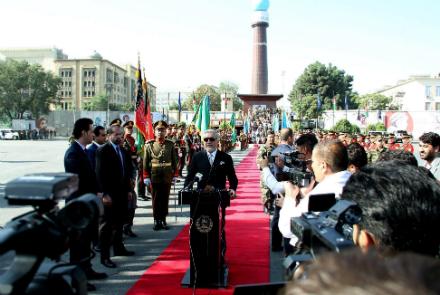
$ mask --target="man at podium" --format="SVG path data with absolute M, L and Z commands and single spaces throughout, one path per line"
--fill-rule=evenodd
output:
M 198 152 L 194 155 L 189 168 L 189 173 L 185 180 L 184 187 L 190 186 L 195 182 L 197 182 L 197 189 L 206 193 L 213 192 L 217 190 L 226 190 L 226 179 L 230 183 L 228 188 L 231 200 L 235 198 L 238 181 L 236 176 L 232 158 L 230 155 L 217 149 L 219 139 L 219 135 L 215 129 L 208 129 L 202 134 L 204 148 L 202 151 Z M 225 233 L 224 229 L 225 219 L 225 206 L 222 206 L 222 218 L 221 233 L 222 231 L 221 252 L 222 260 L 224 260 L 226 249 Z

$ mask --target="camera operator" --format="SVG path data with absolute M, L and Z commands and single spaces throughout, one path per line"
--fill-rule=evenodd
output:
M 86 152 L 86 146 L 92 142 L 93 138 L 93 121 L 88 118 L 79 118 L 74 124 L 74 128 L 72 134 L 74 139 L 67 150 L 64 157 L 64 162 L 65 172 L 76 173 L 79 179 L 79 185 L 78 190 L 66 199 L 66 203 L 84 194 L 89 193 L 96 194 L 98 190 L 97 185 L 95 172 Z M 98 229 L 98 224 L 91 224 L 87 230 L 83 231 L 81 235 L 71 236 L 70 261 L 73 263 L 79 263 L 86 274 L 88 279 L 103 279 L 108 276 L 104 273 L 99 273 L 93 270 L 91 264 L 90 259 L 92 254 L 91 249 L 91 243 L 93 238 L 97 235 Z M 88 284 L 88 290 L 92 291 L 96 289 L 92 284 Z
M 440 237 L 438 233 L 438 226 L 440 222 L 440 186 L 434 178 L 428 177 L 422 167 L 416 167 L 394 160 L 395 161 L 378 162 L 372 165 L 366 166 L 350 178 L 344 188 L 341 199 L 351 200 L 357 203 L 362 211 L 362 219 L 360 223 L 353 226 L 353 240 L 359 247 L 365 251 L 372 247 L 399 252 L 404 251 L 410 251 L 434 257 L 439 255 Z
M 260 173 L 260 181 L 261 197 L 261 201 L 265 211 L 269 213 L 273 210 L 273 201 L 274 197 L 270 190 L 264 182 L 263 179 L 263 173 Z M 258 164 L 261 159 L 265 158 L 272 153 L 272 152 L 277 146 L 275 143 L 275 135 L 273 131 L 269 131 L 267 137 L 266 143 L 260 147 L 258 151 L 256 160 Z
M 345 184 L 352 174 L 346 170 L 348 165 L 348 159 L 347 150 L 343 143 L 338 140 L 332 140 L 319 143 L 314 147 L 311 158 L 312 164 L 311 164 L 315 179 L 318 183 L 314 188 L 310 187 L 301 189 L 288 182 L 284 184 L 286 189 L 286 196 L 284 205 L 280 213 L 279 228 L 284 237 L 293 239 L 290 242 L 292 245 L 296 243 L 297 239 L 292 233 L 290 223 L 291 218 L 301 216 L 301 214 L 309 211 L 309 196 L 316 195 L 334 193 L 336 198 L 340 198 L 339 197 Z

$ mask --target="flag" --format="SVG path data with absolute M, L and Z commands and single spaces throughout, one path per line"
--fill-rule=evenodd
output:
M 156 137 L 154 135 L 153 122 L 151 112 L 151 106 L 150 99 L 148 93 L 148 85 L 145 73 L 145 68 L 144 70 L 143 84 L 143 88 L 145 95 L 145 107 L 146 105 L 145 112 L 146 131 L 146 135 L 145 139 L 148 140 L 152 140 Z
M 290 127 L 288 123 L 287 116 L 285 111 L 283 111 L 282 114 L 281 128 L 286 128 Z
M 347 112 L 349 107 L 348 102 L 348 97 L 349 96 L 345 95 L 345 100 L 344 98 L 345 105 L 345 109 Z
M 333 110 L 336 111 L 336 96 L 334 96 L 333 99 Z
M 235 143 L 236 141 L 237 136 L 236 131 L 235 124 L 236 126 L 235 113 L 234 111 L 231 116 L 230 123 L 230 125 L 232 129 L 232 142 Z
M 278 114 L 275 114 L 272 121 L 272 127 L 274 132 L 278 132 L 279 130 L 279 119 Z
M 319 93 L 317 95 L 317 110 L 320 111 L 322 106 L 322 103 Z
M 140 151 L 144 143 L 145 138 L 147 138 L 146 122 L 145 117 L 145 105 L 143 91 L 143 84 L 140 63 L 140 57 L 138 57 L 138 67 L 136 73 L 136 96 L 135 117 L 134 124 L 138 131 L 137 134 L 137 150 Z
M 244 121 L 243 126 L 243 132 L 244 134 L 248 134 L 249 132 L 248 115 Z
M 382 120 L 382 116 L 380 108 L 378 111 L 378 119 L 381 120 Z
M 194 112 L 195 112 L 192 120 L 191 125 L 194 124 L 196 124 L 196 122 L 198 119 L 199 112 L 202 104 L 203 102 L 203 98 L 197 106 L 196 104 L 195 97 L 193 101 L 194 105 Z
M 181 94 L 179 91 L 178 96 L 178 108 L 179 114 L 182 110 L 181 99 Z
M 360 109 L 358 108 L 357 120 L 360 121 L 361 119 Z
M 210 99 L 208 95 L 205 95 L 200 106 L 200 108 L 198 112 L 198 116 L 196 126 L 201 133 L 202 135 L 205 130 L 206 130 L 210 128 Z

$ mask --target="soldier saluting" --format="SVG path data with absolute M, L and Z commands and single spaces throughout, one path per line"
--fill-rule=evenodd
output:
M 177 156 L 174 144 L 171 140 L 165 139 L 166 131 L 168 124 L 164 121 L 161 120 L 154 123 L 155 140 L 148 141 L 145 145 L 144 150 L 144 160 L 143 164 L 144 172 L 144 182 L 147 188 L 150 188 L 152 196 L 152 200 L 154 223 L 153 230 L 168 229 L 166 218 L 168 212 L 169 195 L 170 193 L 171 185 L 176 179 L 178 175 Z

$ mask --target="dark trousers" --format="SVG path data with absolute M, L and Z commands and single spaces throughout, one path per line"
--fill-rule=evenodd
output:
M 274 206 L 274 212 L 271 224 L 271 243 L 272 249 L 280 249 L 282 246 L 283 237 L 278 227 L 278 224 L 280 216 L 280 212 L 281 208 L 277 206 Z
M 126 210 L 116 210 L 121 208 L 119 204 L 114 204 L 110 207 L 104 207 L 104 216 L 101 221 L 100 226 L 100 237 L 101 255 L 101 259 L 105 259 L 110 257 L 110 249 L 112 245 L 115 252 L 125 248 L 123 242 L 123 225 L 126 218 Z M 126 203 L 125 206 L 126 209 Z
M 167 214 L 168 216 L 169 196 L 171 187 L 171 183 L 152 183 L 152 200 L 153 214 L 154 220 L 160 220 L 165 221 Z
M 86 228 L 81 231 L 73 231 L 70 235 L 70 262 L 80 265 L 82 269 L 86 271 L 91 268 L 91 264 L 90 260 L 91 256 L 91 246 L 92 240 L 96 239 L 98 230 L 98 226 L 95 221 Z
M 179 175 L 182 176 L 182 174 L 185 164 L 187 155 L 186 151 L 184 151 L 182 152 L 182 156 L 183 157 L 179 158 Z

